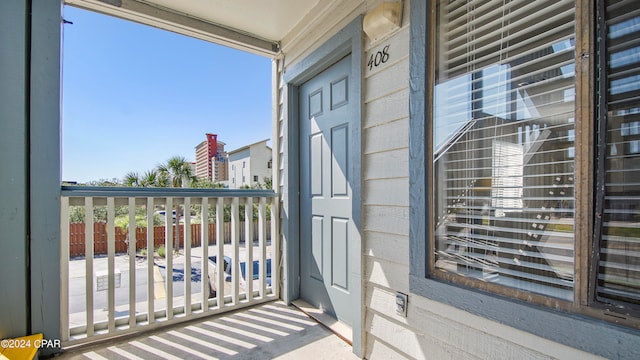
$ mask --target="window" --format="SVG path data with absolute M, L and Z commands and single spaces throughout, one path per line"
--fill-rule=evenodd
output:
M 599 10 L 605 13 L 606 24 L 604 40 L 601 47 L 604 51 L 601 55 L 601 73 L 603 77 L 600 84 L 598 102 L 599 123 L 598 132 L 598 151 L 597 189 L 605 189 L 597 193 L 596 204 L 596 228 L 596 250 L 597 276 L 595 295 L 597 301 L 618 308 L 628 308 L 629 304 L 640 306 L 640 100 L 640 45 L 637 40 L 640 36 L 640 4 L 632 1 L 621 1 L 617 3 L 608 3 Z
M 463 304 L 465 285 L 519 299 L 640 328 L 640 42 L 640 1 L 624 0 L 597 3 L 591 23 L 576 7 L 576 1 L 556 0 L 529 2 L 494 0 L 442 1 L 435 1 L 430 35 L 424 41 L 431 72 L 412 65 L 412 78 L 424 77 L 424 91 L 412 94 L 413 103 L 424 102 L 424 119 L 412 108 L 412 130 L 421 124 L 426 134 L 410 133 L 412 210 L 425 208 L 424 212 L 412 211 L 410 237 L 416 251 L 412 251 L 412 287 L 416 292 L 454 305 Z M 576 64 L 583 64 L 590 53 L 595 71 L 576 70 Z M 594 48 L 576 37 L 594 35 Z M 425 191 L 424 199 L 412 195 Z M 438 294 L 432 289 L 447 290 Z
M 254 182 L 258 182 L 259 180 L 258 176 L 253 176 L 253 180 Z
M 436 11 L 436 54 L 433 115 L 434 217 L 434 258 L 436 270 L 485 282 L 571 301 L 574 287 L 574 178 L 575 160 L 572 155 L 575 111 L 574 94 L 575 10 L 573 1 L 546 1 L 522 3 L 496 1 L 439 1 Z
M 267 168 L 270 169 L 272 168 L 272 160 L 271 160 L 267 162 Z

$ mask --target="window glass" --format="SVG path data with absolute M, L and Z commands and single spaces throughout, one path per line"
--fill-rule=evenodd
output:
M 545 1 L 523 2 L 496 0 L 439 1 L 436 10 L 436 65 L 433 112 L 434 220 L 434 252 L 436 273 L 447 272 L 487 282 L 567 300 L 573 300 L 574 273 L 575 67 L 574 1 Z
M 638 1 L 625 0 L 608 3 L 605 8 L 606 29 L 605 46 L 605 58 L 604 103 L 606 117 L 600 120 L 604 122 L 605 129 L 599 138 L 606 142 L 598 148 L 602 149 L 603 172 L 599 178 L 599 188 L 604 188 L 604 192 L 598 202 L 598 213 L 601 217 L 598 228 L 600 240 L 598 245 L 599 255 L 596 295 L 599 300 L 604 302 L 621 301 L 627 303 L 640 304 L 640 47 L 638 41 L 640 34 L 640 5 Z

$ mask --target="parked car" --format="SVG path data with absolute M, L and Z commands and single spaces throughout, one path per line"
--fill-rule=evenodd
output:
M 224 263 L 225 281 L 230 282 L 232 273 L 232 260 L 229 256 L 224 256 Z M 266 280 L 267 286 L 271 286 L 271 259 L 266 259 Z M 254 260 L 252 268 L 252 279 L 255 280 L 259 279 L 259 260 Z M 245 281 L 247 280 L 246 269 L 246 262 L 240 262 L 240 268 L 242 276 L 242 280 Z M 209 260 L 215 265 L 217 264 L 217 256 L 209 256 Z
M 156 211 L 156 214 L 161 216 L 163 221 L 165 221 L 166 217 L 166 211 L 164 210 L 158 210 L 160 211 Z M 175 225 L 176 221 L 176 211 L 174 210 L 172 212 L 172 216 L 173 222 Z

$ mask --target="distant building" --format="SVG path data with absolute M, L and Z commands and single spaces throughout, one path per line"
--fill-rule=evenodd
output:
M 225 143 L 217 140 L 217 135 L 206 133 L 206 140 L 202 142 L 195 147 L 196 159 L 196 165 L 195 174 L 197 178 L 210 180 L 216 182 L 220 182 L 228 180 L 228 167 L 227 154 L 224 149 Z
M 272 151 L 271 147 L 267 146 L 267 139 L 237 149 L 229 152 L 228 156 L 229 162 L 229 188 L 240 188 L 244 186 L 252 186 L 264 183 L 264 179 L 272 176 Z
M 224 148 L 225 143 L 219 141 L 217 147 L 218 148 L 217 155 L 211 159 L 211 166 L 213 170 L 212 181 L 217 182 L 222 182 L 227 181 L 229 177 L 228 160 L 228 155 Z

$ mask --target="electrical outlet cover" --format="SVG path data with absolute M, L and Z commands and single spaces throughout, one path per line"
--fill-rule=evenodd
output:
M 396 313 L 404 317 L 407 317 L 407 313 L 408 297 L 405 293 L 397 292 L 396 295 Z

